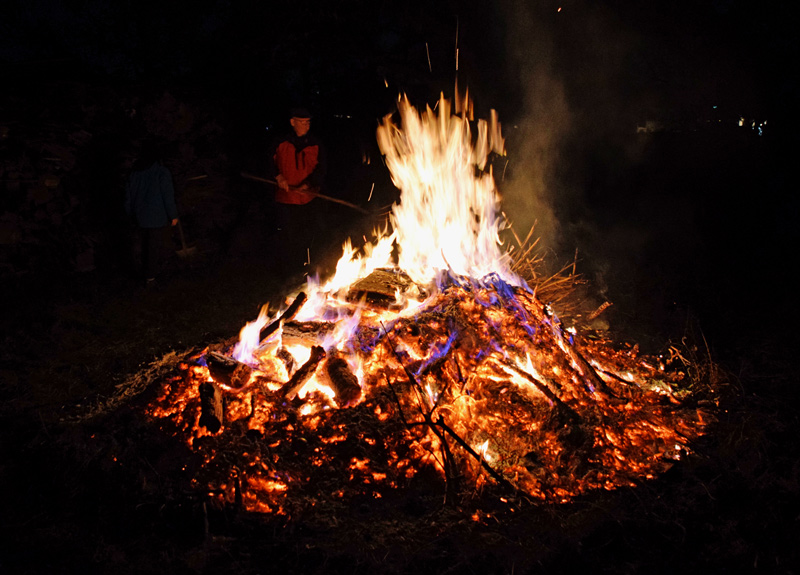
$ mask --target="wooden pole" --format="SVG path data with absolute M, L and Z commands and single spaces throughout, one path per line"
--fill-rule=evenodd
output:
M 343 205 L 344 205 L 365 214 L 371 213 L 355 204 L 354 204 L 341 199 L 329 196 L 308 190 L 303 190 L 297 190 L 314 197 Z M 243 178 L 258 182 L 265 183 L 277 186 L 278 185 L 276 181 L 264 178 L 244 172 L 239 173 Z

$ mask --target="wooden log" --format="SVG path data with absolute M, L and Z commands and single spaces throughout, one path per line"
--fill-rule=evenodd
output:
M 290 400 L 294 399 L 300 390 L 314 374 L 318 366 L 326 358 L 326 351 L 320 346 L 312 346 L 309 359 L 297 370 L 286 384 L 277 392 L 283 397 Z
M 307 296 L 304 292 L 300 292 L 295 298 L 292 303 L 277 319 L 261 330 L 259 337 L 260 342 L 266 339 L 276 331 L 282 324 L 291 320 L 295 317 L 306 300 Z
M 199 425 L 205 428 L 212 433 L 217 433 L 222 426 L 224 419 L 223 398 L 222 393 L 218 386 L 209 382 L 202 382 L 199 387 L 200 402 L 201 414 L 199 420 Z
M 334 349 L 328 353 L 324 371 L 327 381 L 336 394 L 336 403 L 341 407 L 349 407 L 355 405 L 361 397 L 362 391 L 357 378 L 352 372 L 347 362 L 338 350 Z
M 284 324 L 282 334 L 282 341 L 284 345 L 315 345 L 334 330 L 335 324 L 331 322 L 315 321 L 317 322 L 291 322 Z
M 353 301 L 364 299 L 376 306 L 386 308 L 395 302 L 398 290 L 401 294 L 408 292 L 416 287 L 421 297 L 427 296 L 425 290 L 415 284 L 404 272 L 390 269 L 376 269 L 366 277 L 359 280 L 350 287 L 346 299 Z
M 250 379 L 253 370 L 249 366 L 234 359 L 217 352 L 209 352 L 205 357 L 211 377 L 218 383 L 234 389 L 239 389 L 244 387 Z

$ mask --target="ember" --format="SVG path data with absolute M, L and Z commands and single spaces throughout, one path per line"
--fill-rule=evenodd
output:
M 183 438 L 204 461 L 194 487 L 252 511 L 290 514 L 301 503 L 363 495 L 375 497 L 404 486 L 420 472 L 442 477 L 449 493 L 497 484 L 524 497 L 561 502 L 592 489 L 610 489 L 653 477 L 668 468 L 703 431 L 703 415 L 685 402 L 688 384 L 683 375 L 630 347 L 614 347 L 611 342 L 566 326 L 526 281 L 514 272 L 512 257 L 500 248 L 499 233 L 505 225 L 491 172 L 485 170 L 490 152 L 504 152 L 498 122 L 479 122 L 475 142 L 467 119 L 451 115 L 446 101 L 420 115 L 404 98 L 399 104 L 402 129 L 387 116 L 378 130 L 378 140 L 401 196 L 390 216 L 390 226 L 359 253 L 348 243 L 334 276 L 323 285 L 313 279 L 283 312 L 271 319 L 266 307 L 256 321 L 244 327 L 237 344 L 222 344 L 184 363 L 179 376 L 164 384 L 161 395 L 148 408 L 166 430 Z

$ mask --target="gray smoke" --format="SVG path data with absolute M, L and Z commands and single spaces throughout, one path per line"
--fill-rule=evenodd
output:
M 563 85 L 554 66 L 553 44 L 550 32 L 535 17 L 528 2 L 509 0 L 502 3 L 506 27 L 507 75 L 512 97 L 516 100 L 519 113 L 510 125 L 506 118 L 503 129 L 507 139 L 508 163 L 503 172 L 494 174 L 503 198 L 503 208 L 516 233 L 524 237 L 535 224 L 534 236 L 540 239 L 539 245 L 543 251 L 553 252 L 559 249 L 560 227 L 556 217 L 554 191 L 557 187 L 554 178 L 561 155 L 562 144 L 570 128 L 570 112 Z

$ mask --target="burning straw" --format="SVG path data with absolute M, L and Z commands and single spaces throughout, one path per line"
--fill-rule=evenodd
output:
M 451 115 L 446 101 L 419 114 L 404 98 L 399 103 L 400 126 L 387 116 L 378 130 L 378 140 L 401 196 L 390 216 L 390 226 L 358 252 L 347 244 L 334 276 L 322 284 L 313 281 L 271 320 L 269 310 L 243 329 L 239 342 L 218 345 L 185 360 L 147 408 L 148 414 L 166 432 L 182 439 L 204 461 L 192 480 L 194 488 L 211 494 L 221 502 L 265 513 L 290 514 L 303 507 L 360 496 L 380 497 L 402 488 L 420 474 L 438 477 L 450 497 L 494 486 L 526 499 L 564 501 L 592 490 L 632 485 L 661 473 L 691 449 L 692 442 L 703 432 L 707 417 L 695 404 L 689 390 L 694 381 L 662 359 L 641 355 L 635 346 L 617 345 L 583 328 L 565 325 L 553 309 L 567 302 L 576 279 L 574 265 L 546 278 L 538 276 L 534 241 L 519 238 L 513 255 L 502 249 L 500 231 L 508 227 L 486 158 L 504 151 L 497 120 L 478 123 L 475 135 L 467 118 Z

